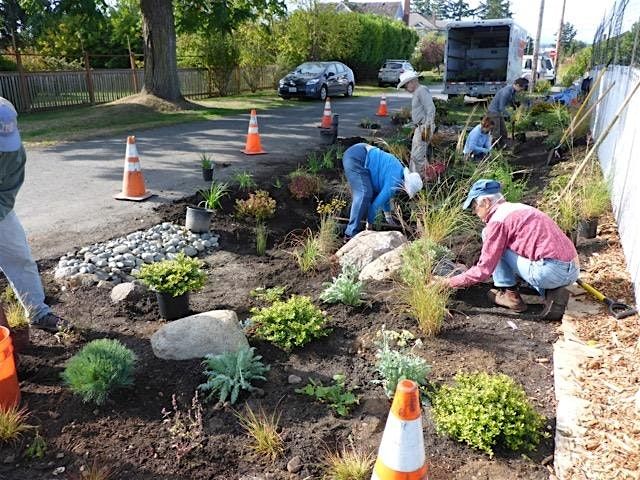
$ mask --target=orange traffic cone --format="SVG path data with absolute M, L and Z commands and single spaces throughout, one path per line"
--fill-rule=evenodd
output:
M 330 99 L 331 98 L 327 97 L 325 103 L 322 119 L 321 123 L 320 128 L 331 128 L 332 124 L 332 113 L 331 108 Z
M 122 192 L 114 196 L 115 199 L 122 200 L 142 201 L 154 195 L 146 190 L 137 150 L 135 136 L 128 136 L 126 150 L 124 167 Z
M 241 151 L 248 155 L 263 154 L 267 153 L 262 149 L 258 130 L 257 114 L 255 109 L 252 109 L 251 112 L 245 149 Z
M 402 380 L 398 384 L 379 449 L 377 460 L 375 464 L 372 480 L 427 480 L 427 468 L 425 455 L 418 387 L 416 383 L 410 380 Z
M 380 102 L 379 107 L 377 111 L 376 116 L 379 116 L 384 117 L 388 116 L 387 106 L 386 97 L 382 95 Z

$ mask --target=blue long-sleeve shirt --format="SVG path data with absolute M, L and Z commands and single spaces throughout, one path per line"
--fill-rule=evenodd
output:
M 513 85 L 508 85 L 499 90 L 494 97 L 490 104 L 488 108 L 488 112 L 504 114 L 508 106 L 513 104 L 516 92 Z
M 374 198 L 368 210 L 368 223 L 373 224 L 379 211 L 389 212 L 391 209 L 390 204 L 390 200 L 398 190 L 402 188 L 404 175 L 404 168 L 400 161 L 394 156 L 375 147 L 368 150 L 364 166 L 370 172 L 372 185 L 374 192 Z
M 483 154 L 488 153 L 491 149 L 491 137 L 490 133 L 483 133 L 481 129 L 481 125 L 477 125 L 469 134 L 466 140 L 463 152 L 465 154 L 481 153 Z

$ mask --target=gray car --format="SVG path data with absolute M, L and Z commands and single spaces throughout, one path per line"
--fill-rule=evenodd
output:
M 414 68 L 408 60 L 387 60 L 380 69 L 378 75 L 378 85 L 381 87 L 388 85 L 397 86 L 401 74 L 407 71 L 414 71 Z

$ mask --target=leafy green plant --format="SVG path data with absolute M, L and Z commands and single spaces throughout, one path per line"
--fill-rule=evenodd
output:
M 380 124 L 369 118 L 365 117 L 366 118 L 362 118 L 359 124 L 360 128 L 371 129 L 378 129 L 380 128 Z
M 257 185 L 253 178 L 254 176 L 245 171 L 234 174 L 233 178 L 238 185 L 240 189 L 246 192 L 256 187 Z
M 307 158 L 307 169 L 310 174 L 317 175 L 322 169 L 322 160 L 317 152 L 312 152 Z
M 201 167 L 206 170 L 209 170 L 213 168 L 213 164 L 211 158 L 205 153 L 201 153 L 200 156 Z
M 26 430 L 27 431 L 33 427 L 26 423 L 30 415 L 26 408 L 20 408 L 17 406 L 6 408 L 0 406 L 0 443 L 13 442 L 18 440 Z
M 385 330 L 384 326 L 377 334 L 374 343 L 377 347 L 376 356 L 377 360 L 376 369 L 382 378 L 381 382 L 386 394 L 390 398 L 394 397 L 398 382 L 404 379 L 412 380 L 421 385 L 426 385 L 426 380 L 431 368 L 424 359 L 414 353 L 414 348 L 422 345 L 419 340 L 414 342 L 411 347 L 408 343 L 414 339 L 413 335 L 406 331 L 400 333 L 393 331 Z
M 271 304 L 273 302 L 281 300 L 286 291 L 288 287 L 286 286 L 276 286 L 269 288 L 259 287 L 251 291 L 250 294 L 253 297 L 259 300 L 264 301 Z
M 206 280 L 206 275 L 202 268 L 203 264 L 199 259 L 187 257 L 184 253 L 180 253 L 172 260 L 166 260 L 150 264 L 145 264 L 141 266 L 140 271 L 137 276 L 147 287 L 156 292 L 170 294 L 175 297 L 182 295 L 188 292 L 200 290 L 204 285 Z
M 45 440 L 40 434 L 37 430 L 34 437 L 26 449 L 24 454 L 27 459 L 43 459 L 46 453 L 47 445 Z
M 196 391 L 191 401 L 190 407 L 183 411 L 178 404 L 175 394 L 172 395 L 172 412 L 163 408 L 162 412 L 163 420 L 171 437 L 171 447 L 175 450 L 178 463 L 187 455 L 191 452 L 201 449 L 205 438 L 202 409 L 202 405 L 198 397 L 198 392 Z
M 322 169 L 327 170 L 331 170 L 335 168 L 334 157 L 335 159 L 336 152 L 332 149 L 328 150 L 322 154 L 321 167 Z
M 236 210 L 236 214 L 240 217 L 251 217 L 260 222 L 265 220 L 274 216 L 276 209 L 276 200 L 271 197 L 267 191 L 259 190 L 254 193 L 250 193 L 248 199 L 237 199 L 235 208 Z
M 269 370 L 269 366 L 265 366 L 261 361 L 262 357 L 254 354 L 256 348 L 244 348 L 235 352 L 229 352 L 218 355 L 207 355 L 202 363 L 205 367 L 204 373 L 208 381 L 198 386 L 199 390 L 209 393 L 204 401 L 208 401 L 215 396 L 220 403 L 224 403 L 228 399 L 233 405 L 237 400 L 239 393 L 243 390 L 251 392 L 255 390 L 252 382 L 258 380 L 266 380 L 264 374 Z
M 283 186 L 282 179 L 281 181 L 280 177 L 276 177 L 276 178 L 273 184 L 273 187 L 277 189 L 281 189 Z
M 256 254 L 263 257 L 266 253 L 268 237 L 268 230 L 266 224 L 260 223 L 255 227 L 256 245 Z
M 494 447 L 500 445 L 515 451 L 534 449 L 545 434 L 541 431 L 546 419 L 535 411 L 522 388 L 505 374 L 469 373 L 460 373 L 455 376 L 454 385 L 445 385 L 436 392 L 432 399 L 432 413 L 437 431 L 487 453 L 492 457 Z
M 551 89 L 551 85 L 549 81 L 545 80 L 538 80 L 535 85 L 534 90 L 534 92 L 539 94 L 543 94 L 547 93 Z
M 371 476 L 375 458 L 372 453 L 362 451 L 351 444 L 350 448 L 344 447 L 341 451 L 335 452 L 327 452 L 323 461 L 325 475 L 323 478 L 330 480 L 368 480 Z
M 271 415 L 267 415 L 262 408 L 256 413 L 247 405 L 245 409 L 245 413 L 236 412 L 236 417 L 243 428 L 251 440 L 251 447 L 255 452 L 268 458 L 269 460 L 274 461 L 284 453 L 284 442 L 282 437 L 279 432 L 279 425 L 280 415 L 274 411 Z
M 256 326 L 256 335 L 275 344 L 288 351 L 295 347 L 303 346 L 315 338 L 326 336 L 330 331 L 326 326 L 327 319 L 324 313 L 314 305 L 309 297 L 292 295 L 288 301 L 275 301 L 271 306 L 262 308 L 255 308 L 251 310 L 253 320 Z
M 453 259 L 453 253 L 446 247 L 434 242 L 430 237 L 422 237 L 413 241 L 406 245 L 402 252 L 402 264 L 400 270 L 400 278 L 406 283 L 422 280 L 429 277 L 432 273 L 430 269 L 444 259 Z
M 310 198 L 320 193 L 322 185 L 321 179 L 317 176 L 299 169 L 290 174 L 290 179 L 288 187 L 290 192 L 295 199 L 300 200 Z
M 61 376 L 73 393 L 80 396 L 84 402 L 92 402 L 98 405 L 104 404 L 112 390 L 133 385 L 134 380 L 133 375 L 137 358 L 134 352 L 115 339 L 99 339 L 90 342 L 69 360 Z
M 352 390 L 345 387 L 345 376 L 342 374 L 337 374 L 332 377 L 334 381 L 333 385 L 327 386 L 323 386 L 321 382 L 317 382 L 310 378 L 308 383 L 305 387 L 295 390 L 299 393 L 311 396 L 322 403 L 327 403 L 331 407 L 338 416 L 347 416 L 352 407 L 359 403 L 358 397 L 354 394 Z
M 336 277 L 334 277 L 332 282 L 328 282 L 323 284 L 324 289 L 319 298 L 326 303 L 340 303 L 352 306 L 358 306 L 362 304 L 363 288 L 362 282 L 358 280 L 359 273 L 358 268 L 350 264 L 345 264 L 342 268 L 342 272 Z
M 488 160 L 479 165 L 473 177 L 473 180 L 484 178 L 496 180 L 501 184 L 502 193 L 506 200 L 510 202 L 519 202 L 523 198 L 526 186 L 526 179 L 515 180 L 514 176 L 514 172 L 511 166 L 501 154 L 497 153 Z
M 223 198 L 228 195 L 228 185 L 224 183 L 213 181 L 208 189 L 198 190 L 203 199 L 202 203 L 206 209 L 212 210 L 216 210 L 220 208 L 222 199 Z

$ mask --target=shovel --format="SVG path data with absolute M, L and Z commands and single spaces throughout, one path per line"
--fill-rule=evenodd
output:
M 579 279 L 575 282 L 600 302 L 606 304 L 611 315 L 617 319 L 623 319 L 634 315 L 638 313 L 637 309 L 620 302 L 617 302 L 607 297 L 589 284 Z

